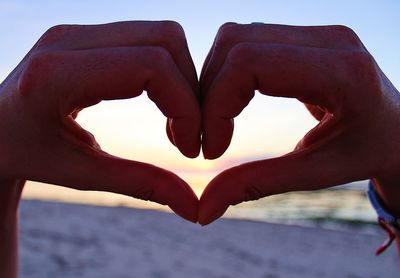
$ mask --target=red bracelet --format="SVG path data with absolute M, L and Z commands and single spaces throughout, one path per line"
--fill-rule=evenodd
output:
M 396 234 L 392 231 L 390 227 L 383 218 L 379 217 L 378 218 L 378 222 L 382 228 L 384 230 L 385 230 L 388 236 L 388 237 L 384 243 L 375 250 L 375 254 L 378 255 L 379 255 L 385 251 L 392 243 L 395 239 L 396 238 Z

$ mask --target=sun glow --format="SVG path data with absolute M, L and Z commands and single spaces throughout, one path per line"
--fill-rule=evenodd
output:
M 217 161 L 213 160 L 205 160 L 204 158 L 200 157 L 190 161 L 190 162 L 187 166 L 189 171 L 215 171 L 219 163 Z

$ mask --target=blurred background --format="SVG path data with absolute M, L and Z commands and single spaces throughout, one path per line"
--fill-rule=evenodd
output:
M 179 22 L 184 28 L 192 57 L 198 73 L 220 25 L 228 21 L 242 23 L 261 22 L 294 25 L 321 25 L 340 24 L 350 26 L 359 36 L 379 65 L 396 87 L 400 89 L 400 39 L 398 35 L 400 4 L 398 0 L 374 1 L 348 1 L 344 0 L 328 1 L 157 1 L 102 1 L 98 0 L 76 1 L 14 1 L 0 0 L 0 83 L 10 73 L 43 33 L 51 26 L 59 24 L 97 24 L 117 21 L 134 20 L 173 20 Z M 213 161 L 205 160 L 201 157 L 194 159 L 184 158 L 168 140 L 165 131 L 165 118 L 145 94 L 129 100 L 103 102 L 80 113 L 77 121 L 92 133 L 105 151 L 124 158 L 152 163 L 175 172 L 190 184 L 199 196 L 206 185 L 216 174 L 227 168 L 249 161 L 279 156 L 291 151 L 304 134 L 317 123 L 308 113 L 301 103 L 295 100 L 271 98 L 257 94 L 250 104 L 235 121 L 235 131 L 230 148 L 220 159 Z M 231 217 L 307 225 L 327 225 L 338 228 L 338 223 L 366 224 L 375 222 L 375 216 L 365 196 L 366 182 L 361 181 L 333 189 L 307 193 L 301 192 L 284 194 L 242 204 L 229 210 L 225 217 Z M 159 205 L 109 193 L 91 192 L 81 192 L 52 185 L 29 182 L 24 191 L 24 198 L 79 203 L 169 210 Z

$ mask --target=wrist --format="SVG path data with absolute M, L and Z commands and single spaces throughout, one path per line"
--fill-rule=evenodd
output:
M 374 189 L 382 202 L 391 214 L 397 217 L 400 217 L 400 161 L 399 157 L 400 151 L 400 131 L 398 128 L 400 124 L 400 93 L 385 76 L 386 84 L 382 94 L 385 98 L 384 105 L 381 110 L 384 115 L 380 125 L 382 128 L 378 133 L 384 139 L 379 141 L 380 146 L 385 146 L 381 153 L 382 159 L 379 164 L 380 168 L 375 174 L 374 178 L 371 179 Z
M 14 223 L 16 220 L 18 212 L 19 201 L 20 201 L 22 191 L 25 181 L 21 180 L 8 180 L 0 179 L 0 224 L 3 228 L 7 228 L 10 223 Z
M 381 177 L 372 179 L 372 184 L 379 198 L 389 213 L 396 217 L 400 217 L 400 177 L 393 177 L 389 178 L 387 177 L 383 178 Z

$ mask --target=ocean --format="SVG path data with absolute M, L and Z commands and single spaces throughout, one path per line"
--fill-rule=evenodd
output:
M 246 202 L 240 204 L 229 208 L 224 217 L 244 219 L 259 221 L 290 224 L 305 226 L 316 226 L 326 228 L 337 229 L 358 228 L 367 229 L 371 226 L 376 227 L 376 216 L 368 200 L 366 193 L 367 185 L 366 181 L 355 183 L 322 190 L 307 192 L 291 192 L 267 197 L 256 201 Z M 139 200 L 129 197 L 116 194 L 101 192 L 84 192 L 63 187 L 33 182 L 28 182 L 24 190 L 23 198 L 56 201 L 71 203 L 80 203 L 96 205 L 117 206 L 121 206 L 168 211 L 170 211 L 168 207 L 162 206 L 155 203 Z M 199 197 L 203 188 L 195 187 L 194 190 Z

